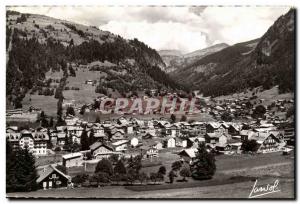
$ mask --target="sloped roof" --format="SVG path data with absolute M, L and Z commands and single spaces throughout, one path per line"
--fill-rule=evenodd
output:
M 118 141 L 117 141 L 111 144 L 114 146 L 117 146 L 128 143 L 130 141 L 126 140 L 120 140 Z
M 36 182 L 39 183 L 42 181 L 53 172 L 55 171 L 56 172 L 67 179 L 71 179 L 71 177 L 70 176 L 65 174 L 59 170 L 53 165 L 48 165 L 50 166 L 44 167 L 46 168 L 44 172 L 43 170 L 37 173 L 41 174 L 39 176 L 39 177 Z
M 215 133 L 206 133 L 207 136 L 211 138 L 216 138 L 220 137 L 220 135 Z
M 191 158 L 195 158 L 196 156 L 196 152 L 199 151 L 195 148 L 188 148 L 190 149 L 185 149 L 178 153 L 180 155 L 184 155 L 184 154 Z
M 67 160 L 70 159 L 79 157 L 83 156 L 82 153 L 78 152 L 73 153 L 67 154 L 66 154 L 62 156 L 62 158 Z
M 97 149 L 102 146 L 104 146 L 109 149 L 112 150 L 114 149 L 110 146 L 101 142 L 95 142 L 94 144 L 90 145 L 90 149 L 93 151 Z
M 223 122 L 222 124 L 227 130 L 230 126 L 230 124 L 229 123 Z
M 219 123 L 215 122 L 211 122 L 207 124 L 211 126 L 214 128 L 215 129 L 216 129 L 220 127 L 222 125 Z

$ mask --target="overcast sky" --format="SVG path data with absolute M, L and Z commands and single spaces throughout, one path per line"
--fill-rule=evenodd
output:
M 289 7 L 213 7 L 134 7 L 104 7 L 106 6 L 78 7 L 69 6 L 61 7 L 14 7 L 13 9 L 21 12 L 41 14 L 57 18 L 84 24 L 97 26 L 101 29 L 110 31 L 114 33 L 130 39 L 137 38 L 152 47 L 158 50 L 165 49 L 178 49 L 185 53 L 200 49 L 219 43 L 235 44 L 236 43 L 254 39 L 262 36 L 278 17 L 286 13 L 289 9 Z

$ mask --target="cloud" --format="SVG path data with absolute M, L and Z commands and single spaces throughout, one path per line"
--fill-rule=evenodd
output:
M 183 26 L 181 23 L 167 22 L 163 22 L 151 23 L 144 21 L 135 22 L 119 21 L 110 21 L 109 23 L 99 27 L 103 30 L 108 30 L 112 32 L 123 36 L 126 38 L 132 38 L 134 37 L 150 45 L 158 50 L 165 49 L 172 49 L 181 50 L 187 52 L 195 50 L 200 48 L 204 48 L 208 46 L 207 41 L 207 35 L 199 31 L 194 31 L 187 26 Z
M 222 7 L 218 6 L 202 7 L 198 6 L 190 7 L 162 6 L 158 7 L 124 6 L 63 6 L 43 7 L 14 7 L 13 9 L 21 12 L 30 13 L 36 13 L 89 25 L 95 25 L 104 30 L 107 30 L 120 35 L 126 38 L 137 38 L 152 47 L 158 50 L 163 49 L 179 49 L 184 52 L 189 52 L 222 42 L 229 44 L 233 44 L 261 37 L 279 16 L 287 12 L 290 7 L 257 7 L 253 6 L 249 7 Z

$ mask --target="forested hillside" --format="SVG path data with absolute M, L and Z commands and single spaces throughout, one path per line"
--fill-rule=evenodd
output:
M 119 85 L 114 88 L 121 92 L 125 92 L 131 90 L 142 90 L 152 88 L 181 89 L 178 85 L 162 71 L 165 65 L 157 52 L 145 44 L 136 39 L 130 40 L 123 39 L 122 37 L 98 29 L 94 27 L 80 25 L 44 16 L 29 14 L 21 14 L 17 12 L 7 11 L 7 41 L 7 92 L 7 97 L 16 107 L 20 106 L 20 102 L 27 92 L 38 87 L 44 86 L 45 80 L 45 73 L 49 71 L 63 71 L 66 78 L 70 74 L 71 64 L 86 65 L 94 61 L 108 61 L 115 64 L 118 71 L 126 70 L 124 75 L 110 76 L 116 79 Z M 109 82 L 107 78 L 106 83 L 97 85 L 104 88 Z

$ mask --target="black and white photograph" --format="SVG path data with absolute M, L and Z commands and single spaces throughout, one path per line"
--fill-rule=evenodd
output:
M 6 153 L 6 199 L 22 199 L 144 199 L 237 200 L 296 200 L 296 21 L 297 7 L 285 5 L 246 6 L 156 5 L 100 5 L 96 6 L 48 5 L 5 5 L 5 23 L 2 29 L 6 31 L 5 64 L 6 81 L 1 81 L 6 93 L 5 103 Z

